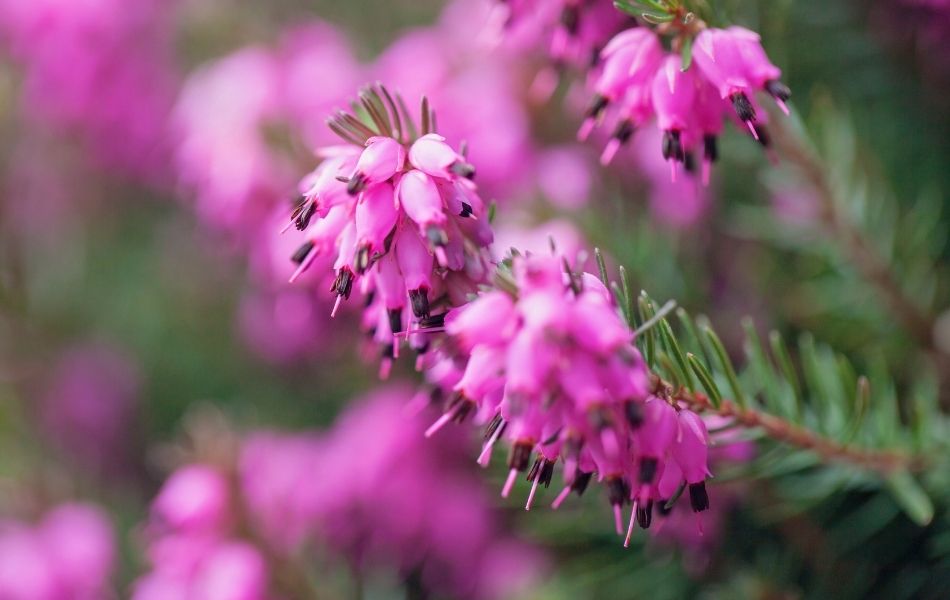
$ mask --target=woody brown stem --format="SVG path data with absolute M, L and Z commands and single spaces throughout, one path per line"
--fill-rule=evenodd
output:
M 834 441 L 819 433 L 772 415 L 749 408 L 744 408 L 724 398 L 717 409 L 705 394 L 680 388 L 671 397 L 686 404 L 695 411 L 713 413 L 724 417 L 731 418 L 744 427 L 761 429 L 772 439 L 815 452 L 824 462 L 837 462 L 850 464 L 886 475 L 901 469 L 920 470 L 923 465 L 922 457 L 895 450 L 879 450 L 862 448 Z M 657 378 L 654 383 L 656 388 L 672 389 L 671 385 Z

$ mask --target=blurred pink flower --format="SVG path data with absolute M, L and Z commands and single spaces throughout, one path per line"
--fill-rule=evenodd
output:
M 214 600 L 262 600 L 267 598 L 269 571 L 261 550 L 238 538 L 238 514 L 240 510 L 225 474 L 212 466 L 193 463 L 178 470 L 166 481 L 152 505 L 151 518 L 145 529 L 147 545 L 146 552 L 153 569 L 133 584 L 132 599 L 137 600 L 188 600 L 195 598 Z
M 161 183 L 166 173 L 167 150 L 165 128 L 177 75 L 173 61 L 170 22 L 172 3 L 153 0 L 122 1 L 118 0 L 0 0 L 0 32 L 8 41 L 12 55 L 22 69 L 24 80 L 20 109 L 31 119 L 59 135 L 64 131 L 75 132 L 105 166 L 119 168 L 150 183 Z
M 471 469 L 465 445 L 446 437 L 431 441 L 424 438 L 425 417 L 406 412 L 412 393 L 402 388 L 386 388 L 353 403 L 326 435 L 279 436 L 265 433 L 251 438 L 244 448 L 240 469 L 242 486 L 252 518 L 268 537 L 276 535 L 281 547 L 290 550 L 312 533 L 361 569 L 391 568 L 405 576 L 418 571 L 426 589 L 458 597 L 505 598 L 534 582 L 541 563 L 537 551 L 502 533 L 483 488 Z
M 88 342 L 65 350 L 58 358 L 48 377 L 49 382 L 41 395 L 40 408 L 40 422 L 52 441 L 70 456 L 99 471 L 106 472 L 129 468 L 121 461 L 129 456 L 134 434 L 134 421 L 141 381 L 139 371 L 126 352 L 110 345 L 96 342 Z
M 658 130 L 652 129 L 641 133 L 633 143 L 633 150 L 649 187 L 648 198 L 651 212 L 661 222 L 676 228 L 687 228 L 699 222 L 710 208 L 711 192 L 701 184 L 695 173 L 684 169 L 675 180 L 671 180 L 669 163 L 655 150 L 659 146 L 662 135 Z
M 0 522 L 0 597 L 11 600 L 96 600 L 109 596 L 109 582 L 116 565 L 116 555 L 114 533 L 107 517 L 97 508 L 90 505 L 74 503 L 60 505 L 46 514 L 37 525 L 8 521 Z
M 701 574 L 709 564 L 712 554 L 721 543 L 728 514 L 742 499 L 743 487 L 734 483 L 717 484 L 714 479 L 708 488 L 709 510 L 699 515 L 687 509 L 686 504 L 681 502 L 667 510 L 664 505 L 670 494 L 670 490 L 662 490 L 666 493 L 661 499 L 655 526 L 650 530 L 653 542 L 661 546 L 671 546 L 679 548 L 683 554 L 684 566 L 694 574 Z M 726 417 L 710 415 L 703 418 L 706 427 L 711 431 L 712 444 L 709 449 L 709 463 L 711 471 L 751 461 L 755 455 L 755 444 L 751 441 L 741 439 L 739 427 L 728 427 L 732 421 Z
M 588 247 L 579 229 L 572 222 L 565 219 L 557 219 L 530 226 L 521 225 L 516 218 L 509 217 L 497 227 L 493 248 L 493 259 L 498 262 L 505 258 L 513 248 L 523 253 L 531 253 L 541 255 L 548 255 L 552 254 L 551 243 L 556 244 L 556 253 L 572 260 Z
M 595 165 L 581 146 L 566 145 L 547 149 L 537 154 L 535 173 L 538 187 L 547 200 L 559 208 L 567 210 L 576 210 L 587 205 L 591 197 L 596 177 Z
M 361 79 L 362 70 L 356 62 L 345 38 L 328 23 L 315 22 L 285 32 L 275 47 L 250 46 L 205 65 L 189 76 L 178 99 L 173 120 L 173 137 L 176 141 L 175 159 L 179 180 L 194 195 L 199 216 L 210 226 L 241 235 L 252 233 L 277 206 L 292 199 L 295 181 L 295 172 L 289 147 L 276 146 L 272 129 L 283 128 L 302 139 L 290 139 L 311 146 L 324 143 L 332 137 L 324 122 L 333 108 L 343 103 Z
M 773 212 L 777 219 L 789 225 L 796 226 L 806 226 L 813 225 L 821 218 L 821 208 L 820 201 L 816 196 L 814 190 L 806 184 L 791 182 L 787 183 L 781 182 L 772 186 L 771 202 Z
M 386 49 L 369 70 L 373 78 L 380 79 L 404 96 L 410 107 L 415 107 L 424 95 L 437 112 L 439 132 L 454 146 L 466 142 L 469 160 L 478 166 L 477 181 L 487 195 L 506 201 L 531 181 L 531 173 L 521 165 L 531 162 L 533 151 L 528 119 L 518 71 L 504 54 L 479 51 L 476 41 L 477 28 L 456 28 L 450 20 L 444 19 L 437 26 L 408 32 Z
M 718 156 L 717 140 L 726 119 L 732 120 L 762 145 L 768 148 L 769 140 L 765 126 L 766 114 L 757 104 L 755 93 L 760 91 L 770 95 L 784 112 L 788 113 L 787 102 L 792 92 L 780 80 L 781 70 L 770 62 L 755 32 L 736 26 L 725 29 L 705 28 L 695 36 L 692 63 L 684 72 L 679 54 L 666 52 L 661 43 L 661 30 L 652 30 L 646 27 L 633 27 L 614 36 L 601 50 L 591 70 L 590 80 L 593 94 L 578 135 L 579 139 L 586 139 L 595 128 L 607 122 L 613 131 L 602 156 L 603 164 L 609 163 L 620 148 L 639 130 L 648 125 L 653 118 L 664 135 L 657 150 L 669 164 L 671 179 L 675 180 L 679 164 L 693 171 L 701 164 L 701 181 L 707 185 L 711 166 Z M 701 163 L 697 163 L 696 154 L 701 155 Z

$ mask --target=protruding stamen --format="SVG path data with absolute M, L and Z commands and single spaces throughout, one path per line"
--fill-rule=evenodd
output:
M 586 490 L 594 474 L 590 472 L 579 472 L 576 476 L 572 484 L 571 489 L 577 492 L 577 496 L 582 496 Z
M 645 502 L 640 502 L 635 512 L 637 517 L 637 521 L 641 528 L 648 530 L 652 522 L 653 501 L 652 499 Z
M 600 162 L 602 166 L 606 166 L 610 164 L 621 147 L 622 145 L 620 141 L 615 138 L 611 138 L 607 143 L 600 157 Z
M 501 496 L 503 498 L 508 498 L 508 497 L 517 477 L 518 471 L 517 469 L 512 468 L 509 472 L 508 476 L 504 485 L 502 489 Z
M 475 167 L 471 164 L 463 161 L 457 161 L 450 166 L 450 170 L 457 176 L 467 179 L 473 179 L 476 173 Z
M 534 499 L 539 483 L 541 475 L 540 470 L 535 478 L 534 478 L 525 507 L 525 511 L 529 511 Z
M 784 114 L 789 115 L 789 110 L 786 103 L 791 98 L 791 92 L 790 88 L 780 81 L 776 80 L 771 80 L 765 83 L 765 89 L 775 100 L 777 104 L 784 113 Z
M 532 450 L 532 444 L 520 441 L 512 445 L 510 452 L 508 461 L 509 467 L 518 471 L 523 471 L 527 469 Z
M 355 173 L 349 180 L 347 183 L 347 191 L 349 195 L 356 195 L 366 187 L 367 179 L 365 175 L 361 173 Z
M 580 142 L 586 141 L 589 137 L 593 130 L 596 124 L 596 120 L 591 117 L 586 119 L 582 122 L 581 126 L 578 131 L 577 136 L 577 140 Z
M 431 437 L 454 418 L 462 403 L 457 403 L 442 415 L 425 431 L 424 435 L 427 439 Z
M 569 485 L 564 487 L 554 500 L 551 505 L 552 509 L 557 510 L 559 507 L 570 494 L 573 488 Z
M 294 283 L 310 266 L 316 258 L 318 254 L 317 252 L 310 252 L 299 264 L 289 279 L 289 283 Z
M 638 501 L 634 500 L 624 543 L 624 548 L 628 548 L 633 534 L 636 522 L 636 517 L 638 506 Z
M 622 520 L 622 509 L 620 504 L 613 504 L 613 511 L 615 524 L 615 528 L 617 535 L 624 535 Z
M 424 287 L 417 288 L 408 292 L 412 308 L 413 314 L 417 319 L 427 319 L 430 315 L 430 309 L 428 295 L 428 290 Z
M 653 482 L 656 476 L 658 468 L 658 459 L 651 457 L 641 457 L 639 467 L 639 482 L 643 484 L 648 484 Z
M 388 380 L 389 376 L 390 376 L 393 364 L 393 360 L 388 358 L 384 358 L 380 363 L 379 371 L 378 375 L 380 380 L 384 381 Z
M 745 122 L 753 137 L 756 141 L 760 140 L 759 134 L 754 124 L 750 121 L 745 121 Z
M 333 307 L 331 311 L 331 318 L 335 317 L 343 299 L 343 295 L 338 295 L 336 299 Z
M 641 426 L 644 420 L 643 407 L 641 403 L 635 400 L 630 400 L 625 403 L 625 416 L 630 427 L 635 429 Z
M 499 425 L 495 426 L 494 430 L 485 444 L 476 462 L 483 467 L 487 467 L 489 463 L 493 447 L 503 432 L 507 424 L 499 420 Z M 500 419 L 500 415 L 496 418 Z

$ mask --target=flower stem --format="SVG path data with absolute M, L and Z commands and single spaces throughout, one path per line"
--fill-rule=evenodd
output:
M 741 407 L 731 400 L 723 399 L 717 409 L 705 394 L 679 387 L 671 397 L 688 405 L 693 411 L 706 412 L 733 419 L 737 423 L 747 428 L 759 428 L 772 439 L 815 452 L 825 462 L 837 462 L 850 464 L 886 475 L 902 469 L 919 470 L 923 467 L 923 457 L 896 450 L 880 450 L 863 448 L 838 442 L 816 432 L 773 415 L 750 408 Z M 672 389 L 671 385 L 657 377 L 654 383 L 656 389 Z

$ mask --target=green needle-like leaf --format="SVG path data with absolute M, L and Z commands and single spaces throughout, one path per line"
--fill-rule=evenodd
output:
M 746 408 L 748 405 L 745 395 L 739 383 L 735 369 L 721 341 L 716 333 L 709 327 L 704 327 L 703 332 L 708 341 L 720 364 L 721 369 L 725 374 L 733 394 L 734 400 L 740 407 Z
M 711 374 L 708 370 L 695 355 L 688 353 L 687 358 L 689 365 L 699 380 L 706 392 L 713 407 L 717 409 L 720 408 L 722 399 L 721 394 L 713 379 Z
M 887 487 L 908 516 L 916 523 L 921 526 L 926 526 L 931 522 L 934 516 L 934 507 L 932 501 L 914 478 L 905 470 L 901 470 L 894 473 L 887 478 Z

